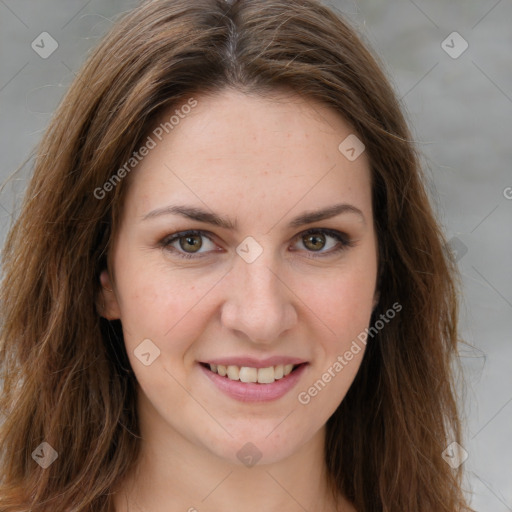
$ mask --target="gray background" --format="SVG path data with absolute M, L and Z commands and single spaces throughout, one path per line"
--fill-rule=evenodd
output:
M 512 0 L 389 0 L 329 1 L 343 12 L 380 57 L 402 101 L 418 144 L 423 153 L 434 204 L 453 248 L 457 248 L 464 289 L 461 317 L 461 335 L 470 346 L 461 347 L 461 358 L 467 388 L 463 402 L 465 412 L 467 488 L 472 490 L 472 505 L 477 511 L 512 512 L 512 399 L 511 344 L 512 292 L 511 252 L 512 186 Z M 27 158 L 38 141 L 53 112 L 88 52 L 111 25 L 114 18 L 138 3 L 132 0 L 0 0 L 0 146 L 2 182 Z M 30 161 L 18 176 L 0 195 L 0 245 L 4 239 L 12 213 L 16 212 L 31 166 Z M 50 33 L 59 46 L 51 56 L 43 60 L 30 46 L 43 31 Z M 451 58 L 440 45 L 454 30 L 470 45 L 458 58 Z M 452 53 L 462 48 L 459 41 L 448 38 Z

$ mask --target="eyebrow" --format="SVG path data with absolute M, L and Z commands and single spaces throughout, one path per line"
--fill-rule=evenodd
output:
M 182 205 L 171 205 L 153 210 L 141 217 L 143 221 L 158 217 L 165 215 L 179 215 L 186 218 L 231 230 L 238 230 L 237 223 L 212 212 L 207 211 L 197 207 Z M 288 226 L 294 228 L 331 218 L 339 215 L 348 213 L 358 215 L 365 225 L 366 221 L 364 214 L 360 209 L 350 204 L 340 203 L 322 209 L 311 211 L 306 211 L 289 222 Z

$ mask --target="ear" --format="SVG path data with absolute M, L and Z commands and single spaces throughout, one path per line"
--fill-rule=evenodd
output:
M 102 287 L 96 301 L 96 309 L 100 315 L 108 320 L 113 320 L 120 319 L 120 308 L 115 293 L 113 290 L 111 279 L 106 269 L 100 273 L 100 282 Z

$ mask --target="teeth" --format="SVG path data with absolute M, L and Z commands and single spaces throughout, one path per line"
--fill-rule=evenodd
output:
M 239 380 L 239 378 L 240 368 L 237 366 L 231 365 L 227 367 L 227 377 L 232 380 Z
M 241 367 L 239 373 L 239 380 L 242 382 L 250 382 L 254 383 L 258 381 L 258 369 L 254 368 L 246 367 Z
M 280 379 L 290 374 L 294 367 L 294 364 L 278 365 L 265 368 L 239 367 L 235 365 L 231 365 L 227 366 L 210 364 L 209 366 L 211 371 L 229 379 L 249 383 L 255 383 L 268 384 Z
M 275 374 L 274 367 L 268 367 L 266 368 L 261 368 L 257 370 L 258 383 L 262 383 L 263 384 L 267 383 L 271 383 L 275 381 Z

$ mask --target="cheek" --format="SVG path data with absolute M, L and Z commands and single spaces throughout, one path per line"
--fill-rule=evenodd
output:
M 335 343 L 343 343 L 351 340 L 367 327 L 372 313 L 376 279 L 376 264 L 370 260 L 367 265 L 358 265 L 351 268 L 341 269 L 337 272 L 329 272 L 324 278 L 312 280 L 310 284 L 302 287 L 309 292 L 303 294 L 305 303 L 323 322 L 331 336 L 329 338 Z
M 200 318 L 205 317 L 204 306 L 208 294 L 220 277 L 215 274 L 198 276 L 189 270 L 173 270 L 160 262 L 156 263 L 146 260 L 142 256 L 138 259 L 118 258 L 116 270 L 117 285 L 119 290 L 121 317 L 127 350 L 133 350 L 141 341 L 147 338 L 151 339 L 162 352 L 179 352 L 185 350 L 190 340 L 196 338 L 201 327 Z
M 352 384 L 361 364 L 366 347 L 364 334 L 369 325 L 372 311 L 375 283 L 375 272 L 371 265 L 359 271 L 341 272 L 334 274 L 322 281 L 311 282 L 308 306 L 322 322 L 313 317 L 310 325 L 318 326 L 310 331 L 309 336 L 315 341 L 314 348 L 316 362 L 317 361 L 303 387 L 298 390 L 297 400 L 304 409 L 304 414 L 317 418 L 318 421 L 325 422 L 340 404 Z

